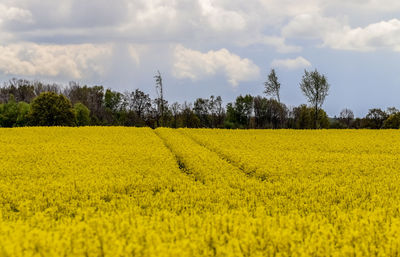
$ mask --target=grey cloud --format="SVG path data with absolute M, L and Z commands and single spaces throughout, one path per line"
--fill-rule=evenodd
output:
M 287 0 L 251 0 L 247 1 L 233 0 L 113 0 L 0 0 L 0 36 L 2 53 L 0 57 L 3 62 L 2 71 L 17 75 L 36 74 L 43 76 L 47 73 L 56 77 L 67 76 L 84 78 L 88 74 L 97 74 L 100 80 L 104 76 L 114 76 L 114 82 L 132 69 L 132 74 L 124 75 L 129 78 L 147 76 L 151 79 L 154 71 L 160 67 L 171 72 L 177 62 L 180 70 L 174 78 L 221 77 L 227 78 L 226 83 L 234 85 L 250 77 L 256 78 L 255 67 L 269 66 L 274 59 L 282 67 L 295 67 L 298 63 L 307 67 L 307 62 L 301 59 L 292 60 L 288 54 L 295 52 L 312 60 L 314 66 L 319 64 L 311 54 L 328 48 L 341 50 L 380 49 L 400 50 L 399 29 L 398 20 L 393 20 L 400 10 L 400 2 L 392 0 L 303 0 L 299 1 Z M 63 52 L 64 47 L 69 48 L 83 45 L 98 46 L 111 45 L 111 64 L 109 59 L 101 58 L 102 54 L 90 57 L 90 61 L 75 62 L 76 56 L 83 56 L 78 50 Z M 243 64 L 245 59 L 249 61 L 240 67 L 253 67 L 242 77 L 233 77 L 241 72 L 227 67 L 229 63 L 223 63 L 218 56 Z M 37 64 L 30 60 L 22 60 L 20 53 L 24 48 L 33 50 L 41 61 Z M 203 64 L 218 59 L 219 65 L 210 73 L 205 72 Z M 181 53 L 186 57 L 174 61 L 175 47 L 180 45 L 185 46 Z M 33 66 L 54 61 L 55 71 L 46 66 L 48 70 L 39 70 Z M 200 65 L 193 67 L 189 57 L 196 59 Z M 61 58 L 67 61 L 68 70 L 62 68 Z M 89 69 L 85 69 L 85 63 L 89 63 Z M 191 71 L 186 74 L 181 71 Z M 48 57 L 42 58 L 42 54 Z
M 288 15 L 294 15 L 304 11 L 310 11 L 316 8 L 309 4 L 297 5 L 288 0 L 282 1 L 275 0 L 265 1 L 232 1 L 220 0 L 216 1 L 204 0 L 191 1 L 179 0 L 174 1 L 122 0 L 111 1 L 107 0 L 89 0 L 85 1 L 73 0 L 68 1 L 38 0 L 17 0 L 12 2 L 16 7 L 29 11 L 33 22 L 28 24 L 20 24 L 14 23 L 3 26 L 3 30 L 12 32 L 17 40 L 39 40 L 43 42 L 54 43 L 59 37 L 66 43 L 75 43 L 81 37 L 83 42 L 87 42 L 87 38 L 97 41 L 152 42 L 159 40 L 176 42 L 189 41 L 214 42 L 226 44 L 239 44 L 248 37 L 255 37 L 262 38 L 266 28 L 282 23 Z
M 22 5 L 31 12 L 35 23 L 29 27 L 25 27 L 25 29 L 38 29 L 61 28 L 88 28 L 110 26 L 114 26 L 124 22 L 128 14 L 127 5 L 127 1 L 123 0 L 116 0 L 112 1 L 104 0 L 88 0 L 82 1 L 76 0 L 66 1 L 38 0 L 30 0 L 20 4 Z

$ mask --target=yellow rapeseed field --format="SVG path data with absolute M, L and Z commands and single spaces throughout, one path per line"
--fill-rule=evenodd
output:
M 293 130 L 232 130 L 145 128 L 102 127 L 60 128 L 26 128 L 0 129 L 0 256 L 400 256 L 400 131 L 342 130 L 297 131 Z

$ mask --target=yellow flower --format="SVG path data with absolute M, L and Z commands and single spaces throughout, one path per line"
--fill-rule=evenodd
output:
M 0 256 L 318 256 L 400 256 L 400 136 L 398 131 L 342 130 L 301 131 L 287 130 L 258 130 L 160 129 L 111 127 L 48 128 L 32 128 L 0 129 Z

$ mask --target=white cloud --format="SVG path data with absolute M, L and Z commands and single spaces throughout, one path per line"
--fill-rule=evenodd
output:
M 306 68 L 311 66 L 311 64 L 308 60 L 301 56 L 294 59 L 276 59 L 272 61 L 271 66 L 271 67 L 282 68 L 292 70 L 303 68 Z
M 71 45 L 43 45 L 31 43 L 20 43 L 15 44 L 0 46 L 0 71 L 5 74 L 28 76 L 37 76 L 58 77 L 56 76 L 78 79 L 83 78 L 90 74 L 102 74 L 106 71 L 102 64 L 105 58 L 111 56 L 111 47 L 107 45 L 93 45 L 89 44 Z
M 285 25 L 289 19 L 289 23 L 283 30 L 283 37 L 292 36 L 314 37 L 319 35 L 319 31 L 335 30 L 336 24 L 342 24 L 341 17 L 346 16 L 351 17 L 357 14 L 356 10 L 362 11 L 364 17 L 377 13 L 392 13 L 400 10 L 400 2 L 395 0 L 304 0 L 300 1 L 286 0 L 251 0 L 247 1 L 233 0 L 176 0 L 172 1 L 156 0 L 115 0 L 111 6 L 108 0 L 88 0 L 84 1 L 76 0 L 1 0 L 0 9 L 0 18 L 22 22 L 27 21 L 34 21 L 31 26 L 26 26 L 13 33 L 20 35 L 19 40 L 28 40 L 28 38 L 40 38 L 50 40 L 59 35 L 65 40 L 71 39 L 74 43 L 84 35 L 104 41 L 110 39 L 133 43 L 137 40 L 146 41 L 152 41 L 159 40 L 176 42 L 180 40 L 198 40 L 228 43 L 240 42 L 245 38 L 266 36 L 265 41 L 276 41 L 280 37 L 271 37 Z M 276 49 L 281 52 L 294 52 L 299 49 L 289 46 Z M 100 36 L 97 29 L 101 29 L 105 32 Z M 12 30 L 15 26 L 4 28 Z M 52 10 L 44 13 L 43 10 Z M 270 44 L 279 45 L 274 42 Z
M 371 23 L 364 27 L 359 27 L 353 28 L 344 20 L 338 18 L 326 17 L 318 15 L 303 14 L 297 16 L 290 20 L 288 24 L 282 28 L 281 33 L 284 38 L 289 38 L 318 40 L 321 42 L 321 46 L 342 50 L 365 51 L 372 51 L 380 49 L 385 49 L 395 51 L 400 51 L 400 19 L 393 19 L 386 21 L 382 21 L 375 23 Z
M 302 49 L 302 47 L 293 45 L 290 45 L 286 44 L 286 42 L 285 38 L 282 37 L 266 36 L 259 42 L 265 43 L 263 44 L 274 46 L 279 53 L 287 53 L 300 52 Z
M 268 35 L 266 31 L 269 27 L 279 26 L 290 17 L 306 12 L 311 13 L 317 12 L 321 8 L 315 4 L 315 0 L 304 0 L 301 4 L 290 0 L 257 0 L 244 2 L 237 0 L 195 0 L 191 1 L 181 0 L 168 1 L 160 0 L 115 0 L 114 4 L 110 6 L 108 0 L 89 0 L 85 1 L 73 0 L 60 0 L 56 2 L 52 0 L 14 0 L 21 10 L 27 10 L 34 21 L 30 26 L 5 26 L 4 29 L 12 32 L 18 40 L 25 41 L 47 42 L 52 43 L 55 39 L 60 38 L 66 43 L 87 42 L 102 42 L 119 41 L 125 43 L 152 43 L 156 42 L 179 43 L 189 40 L 195 40 L 203 43 L 216 42 L 220 44 L 241 45 L 243 41 L 256 37 L 260 39 L 262 43 L 276 47 L 279 52 L 299 52 L 299 47 L 285 44 L 285 39 Z M 44 14 L 42 10 L 53 10 Z M 9 2 L 8 7 L 14 1 L 4 0 Z
M 13 6 L 7 6 L 3 4 L 0 4 L 0 23 L 12 21 L 16 22 L 25 23 L 29 23 L 33 22 L 32 15 L 32 13 L 28 10 L 21 8 L 20 8 Z
M 161 67 L 169 64 L 169 46 L 178 44 L 197 49 L 222 49 L 218 51 L 200 52 L 181 47 L 172 50 L 175 76 L 197 79 L 218 74 L 224 74 L 232 85 L 257 77 L 258 68 L 251 60 L 255 54 L 265 54 L 266 58 L 277 58 L 265 45 L 279 53 L 296 53 L 295 58 L 304 49 L 312 49 L 315 45 L 329 48 L 359 51 L 370 51 L 378 49 L 387 49 L 400 52 L 400 19 L 390 19 L 396 16 L 400 10 L 400 2 L 396 0 L 259 0 L 242 1 L 238 0 L 175 0 L 171 1 L 159 0 L 115 0 L 111 6 L 109 0 L 0 0 L 0 61 L 0 72 L 10 74 L 36 74 L 42 76 L 61 76 L 74 78 L 86 76 L 90 73 L 102 74 L 105 69 L 104 56 L 114 55 L 113 62 L 118 63 L 124 57 L 132 58 L 137 65 L 156 59 Z M 308 60 L 300 58 L 274 61 L 285 68 L 310 65 Z M 240 57 L 226 50 L 239 47 L 244 55 Z M 118 57 L 115 45 L 131 45 L 126 49 L 120 49 Z M 104 44 L 114 45 L 114 50 L 104 50 Z M 145 46 L 149 49 L 144 51 L 138 46 Z M 80 50 L 86 45 L 91 47 L 85 50 Z M 82 62 L 79 56 L 90 55 L 84 57 Z M 26 53 L 35 57 L 25 57 Z
M 295 16 L 287 25 L 282 28 L 282 35 L 287 38 L 317 39 L 323 38 L 324 36 L 328 34 L 332 31 L 336 31 L 344 26 L 336 19 L 334 18 L 323 17 L 318 14 L 300 14 L 302 15 Z
M 222 7 L 212 3 L 216 1 L 206 0 L 198 0 L 201 8 L 201 12 L 209 26 L 211 28 L 216 31 L 220 31 L 224 32 L 228 30 L 243 30 L 246 26 L 246 21 L 240 13 L 230 10 L 225 9 Z
M 369 25 L 363 28 L 359 27 L 353 29 L 347 26 L 341 30 L 333 31 L 325 36 L 323 39 L 324 45 L 335 49 L 365 51 L 371 51 L 379 49 L 387 49 L 396 51 L 400 51 L 400 20 L 396 19 L 393 19 L 388 21 L 383 21 Z
M 299 1 L 287 0 L 258 0 L 262 4 L 262 8 L 258 8 L 261 13 L 258 13 L 260 19 L 264 19 L 268 20 L 272 24 L 277 24 L 279 27 L 287 18 L 294 17 L 305 13 L 314 14 L 319 13 L 323 10 L 322 2 L 324 1 L 318 0 L 303 0 Z M 265 15 L 262 15 L 263 11 Z
M 237 87 L 240 82 L 253 80 L 258 78 L 260 74 L 260 68 L 250 60 L 231 53 L 227 49 L 223 49 L 216 51 L 210 51 L 206 53 L 185 48 L 182 45 L 178 45 L 175 49 L 174 53 L 173 74 L 176 78 L 189 78 L 193 80 L 197 80 L 206 77 L 210 77 L 215 75 L 218 73 L 223 73 L 233 87 Z

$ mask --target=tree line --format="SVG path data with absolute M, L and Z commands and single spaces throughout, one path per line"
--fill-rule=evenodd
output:
M 280 91 L 281 85 L 273 68 L 264 84 L 264 96 L 240 95 L 234 101 L 224 106 L 221 96 L 211 96 L 207 98 L 197 98 L 193 103 L 187 102 L 181 103 L 175 102 L 170 104 L 164 97 L 164 88 L 162 76 L 159 71 L 154 77 L 157 97 L 153 99 L 147 94 L 139 89 L 122 93 L 102 86 L 81 85 L 75 82 L 70 82 L 68 86 L 14 78 L 4 83 L 0 88 L 0 127 L 44 126 L 127 126 L 168 127 L 177 128 L 181 127 L 196 128 L 248 128 L 261 129 L 265 128 L 276 129 L 284 128 L 299 129 L 334 128 L 338 129 L 353 128 L 368 128 L 375 129 L 400 127 L 400 111 L 392 106 L 385 111 L 378 108 L 370 109 L 367 115 L 361 118 L 355 118 L 354 113 L 348 108 L 343 109 L 337 117 L 330 118 L 322 108 L 330 87 L 325 76 L 316 71 L 305 71 L 299 86 L 310 105 L 303 104 L 295 107 L 290 107 L 280 101 Z

